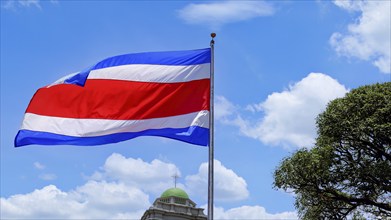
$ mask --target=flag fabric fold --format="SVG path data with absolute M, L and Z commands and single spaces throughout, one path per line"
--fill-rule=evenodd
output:
M 197 145 L 207 146 L 209 139 L 210 83 L 210 72 L 211 52 L 208 48 L 204 49 L 185 51 L 156 52 L 129 54 L 108 58 L 83 71 L 62 78 L 48 86 L 40 88 L 35 94 L 27 107 L 22 125 L 15 139 L 15 147 L 33 144 L 46 145 L 99 145 L 119 142 L 142 136 L 159 136 L 178 140 Z

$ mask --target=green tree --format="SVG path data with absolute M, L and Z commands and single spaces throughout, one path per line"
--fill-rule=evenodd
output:
M 366 216 L 385 218 L 391 217 L 391 82 L 364 86 L 353 90 L 344 97 L 331 101 L 324 112 L 317 117 L 318 136 L 314 147 L 310 149 L 300 149 L 291 156 L 284 159 L 274 172 L 274 187 L 289 191 L 293 191 L 296 195 L 295 205 L 301 219 L 343 219 L 350 218 L 359 219 Z

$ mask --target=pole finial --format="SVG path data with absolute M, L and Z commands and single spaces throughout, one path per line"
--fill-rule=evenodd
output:
M 214 44 L 214 37 L 216 37 L 216 33 L 211 33 L 210 35 L 212 38 L 210 44 L 211 48 Z

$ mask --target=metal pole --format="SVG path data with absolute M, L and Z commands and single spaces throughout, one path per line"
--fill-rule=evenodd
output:
M 210 75 L 210 108 L 209 127 L 210 131 L 209 136 L 209 151 L 208 182 L 208 220 L 213 220 L 213 208 L 214 201 L 213 203 L 214 193 L 214 38 L 216 35 L 215 33 L 211 33 L 212 38 L 210 43 L 211 51 Z

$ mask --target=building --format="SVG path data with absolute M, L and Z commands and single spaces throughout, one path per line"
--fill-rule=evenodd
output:
M 162 193 L 161 197 L 156 199 L 152 206 L 145 212 L 141 219 L 142 220 L 206 220 L 207 218 L 203 212 L 203 208 L 197 208 L 195 203 L 191 200 L 189 198 L 188 194 L 184 190 L 177 188 L 171 188 Z

